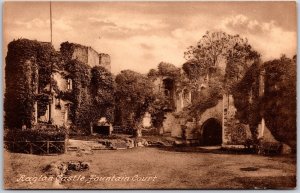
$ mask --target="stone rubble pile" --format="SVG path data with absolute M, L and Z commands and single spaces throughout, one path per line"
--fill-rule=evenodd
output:
M 82 171 L 89 170 L 90 166 L 90 164 L 89 162 L 81 161 L 71 161 L 67 162 L 55 161 L 57 162 L 52 162 L 52 163 L 47 165 L 43 170 L 44 173 L 48 176 L 54 176 L 54 177 L 67 175 L 68 174 L 72 171 Z
M 174 145 L 170 142 L 169 142 L 158 140 L 148 140 L 144 138 L 135 138 L 123 137 L 125 138 L 105 139 L 99 139 L 90 141 L 76 140 L 69 140 L 68 151 L 72 152 L 72 151 L 77 153 L 77 156 L 81 156 L 91 154 L 93 154 L 93 151 L 98 150 L 117 150 L 130 149 L 136 147 L 160 147 L 169 146 L 167 147 Z
M 89 162 L 81 161 L 73 161 L 65 162 L 58 161 L 48 164 L 44 169 L 43 167 L 43 172 L 44 172 L 46 176 L 50 177 L 50 176 L 54 178 L 53 184 L 53 188 L 63 188 L 62 183 L 62 179 L 66 176 L 70 175 L 71 171 L 85 171 L 90 169 L 90 164 Z

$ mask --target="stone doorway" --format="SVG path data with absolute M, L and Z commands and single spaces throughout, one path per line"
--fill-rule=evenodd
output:
M 217 119 L 211 118 L 209 119 L 203 123 L 202 128 L 202 137 L 201 144 L 205 146 L 212 146 L 221 145 L 222 143 L 222 128 L 221 124 Z

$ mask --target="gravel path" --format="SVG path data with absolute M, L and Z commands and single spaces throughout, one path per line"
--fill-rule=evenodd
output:
M 268 157 L 257 155 L 245 154 L 228 154 L 212 151 L 200 151 L 196 152 L 190 151 L 176 151 L 171 149 L 145 148 L 135 148 L 126 150 L 98 150 L 93 153 L 79 156 L 74 152 L 56 156 L 42 156 L 22 154 L 17 154 L 4 152 L 5 161 L 4 174 L 6 188 L 18 189 L 35 188 L 33 189 L 46 188 L 91 189 L 201 189 L 241 189 L 245 188 L 249 189 L 260 188 L 291 188 L 295 187 L 296 181 L 296 160 L 295 156 L 283 157 Z M 57 160 L 62 161 L 83 161 L 90 162 L 90 171 L 73 172 L 65 179 L 61 186 L 55 186 L 55 183 L 51 181 L 40 181 L 29 177 L 45 177 L 42 169 L 48 164 Z

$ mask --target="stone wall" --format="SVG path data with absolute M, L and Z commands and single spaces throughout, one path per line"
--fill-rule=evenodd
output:
M 263 141 L 273 142 L 277 142 L 277 141 L 271 133 L 268 127 L 266 127 L 263 118 L 261 122 L 258 126 L 258 138 L 262 138 L 265 140 Z
M 221 100 L 219 100 L 216 106 L 213 107 L 208 109 L 201 114 L 198 118 L 199 122 L 198 120 L 198 125 L 200 126 L 206 121 L 211 118 L 213 118 L 217 120 L 221 123 L 222 123 L 222 117 L 223 101 Z
M 177 121 L 174 115 L 172 115 L 174 114 L 170 112 L 165 114 L 165 118 L 163 124 L 163 132 L 166 133 L 171 133 L 175 128 Z
M 100 53 L 99 56 L 99 62 L 100 66 L 102 66 L 108 70 L 109 71 L 111 71 L 111 59 L 109 55 L 104 53 Z
M 143 119 L 142 120 L 142 126 L 146 128 L 149 127 L 153 126 L 152 125 L 151 118 L 151 114 L 148 112 L 147 111 L 144 115 Z
M 99 61 L 99 55 L 93 48 L 89 47 L 88 48 L 88 53 L 87 51 L 88 55 L 88 59 L 87 64 L 92 67 L 96 66 L 100 64 Z
M 165 119 L 163 125 L 163 133 L 169 133 L 172 137 L 177 138 L 182 138 L 182 127 L 185 127 L 186 137 L 188 143 L 196 143 L 201 142 L 205 136 L 203 136 L 203 129 L 204 125 L 208 120 L 213 119 L 221 125 L 222 129 L 222 133 L 219 134 L 222 135 L 222 145 L 243 145 L 247 139 L 251 139 L 251 133 L 248 125 L 243 124 L 235 118 L 236 109 L 233 102 L 233 97 L 230 95 L 224 95 L 222 100 L 219 100 L 216 106 L 208 109 L 200 115 L 197 119 L 197 125 L 196 123 L 196 119 L 192 118 L 188 121 L 185 119 L 176 117 L 176 113 L 172 112 L 166 114 Z M 263 121 L 258 127 L 259 137 L 263 137 L 264 141 L 274 142 L 276 141 L 267 127 L 265 126 Z
M 194 118 L 193 122 L 187 122 L 185 125 L 187 129 L 186 132 L 186 138 L 192 143 L 199 143 L 204 136 L 203 135 L 203 124 L 210 119 L 214 119 L 218 121 L 220 123 L 222 123 L 222 114 L 223 102 L 221 99 L 217 104 L 217 105 L 208 109 L 201 114 L 197 119 L 196 121 Z
M 67 89 L 67 81 L 60 73 L 56 72 L 54 73 L 53 74 L 53 78 L 56 82 L 59 90 L 64 91 L 68 90 Z
M 155 78 L 153 82 L 154 84 L 154 92 L 156 93 L 160 93 L 161 92 L 162 80 L 161 78 Z
M 54 94 L 53 99 L 51 106 L 51 118 L 53 122 L 52 123 L 59 126 L 67 125 L 69 117 L 68 118 L 69 110 L 69 101 L 65 101 L 59 98 L 55 95 Z M 53 77 L 57 84 L 59 90 L 62 91 L 67 91 L 67 79 L 64 78 L 60 73 L 56 72 L 57 73 L 53 73 Z
M 233 95 L 224 95 L 223 98 L 223 126 L 222 124 L 223 130 L 223 144 L 226 145 L 239 145 L 244 143 L 246 139 L 251 139 L 251 132 L 249 126 L 241 123 L 235 117 L 236 109 L 234 105 L 234 100 L 232 96 Z M 263 119 L 257 128 L 258 132 L 258 138 L 262 138 L 266 141 L 271 142 L 276 142 L 275 138 L 274 138 L 269 129 L 265 126 L 264 121 Z
M 192 96 L 191 91 L 187 89 L 182 89 L 184 90 L 177 91 L 175 95 L 175 106 L 176 112 L 178 112 L 182 111 L 184 107 L 186 107 L 191 104 Z
M 75 60 L 75 59 L 83 63 L 86 63 L 87 65 L 88 59 L 88 51 L 87 47 L 83 46 L 76 46 L 74 49 L 73 53 L 72 54 L 72 59 Z
M 190 104 L 192 99 L 192 95 L 190 90 L 186 89 L 181 90 L 177 90 L 175 86 L 175 81 L 174 83 L 174 87 L 170 92 L 170 96 L 168 96 L 170 104 L 171 109 L 175 112 L 179 112 L 183 110 L 182 109 Z M 155 85 L 154 92 L 157 93 L 164 95 L 165 89 L 164 80 L 168 79 L 172 79 L 170 77 L 166 76 L 160 76 L 153 81 L 154 85 Z
M 52 124 L 59 126 L 67 125 L 68 119 L 68 113 L 69 107 L 67 102 L 62 100 L 60 100 L 60 106 L 58 107 L 56 103 L 57 98 L 56 100 L 54 97 L 53 103 L 51 105 L 51 114 Z
M 176 92 L 175 102 L 176 112 L 178 112 L 182 111 L 183 107 L 183 105 L 182 92 Z
M 96 51 L 93 48 L 75 44 L 75 46 L 74 50 L 72 54 L 72 58 L 89 65 L 91 67 L 98 66 L 98 65 L 102 66 L 110 72 L 111 70 L 111 60 L 109 55 L 104 53 L 100 53 L 100 54 Z
M 234 100 L 232 95 L 223 95 L 223 122 L 222 126 L 223 130 L 223 138 L 222 140 L 224 145 L 228 144 L 229 145 L 234 145 L 243 144 L 246 140 L 247 139 L 251 139 L 251 133 L 248 125 L 243 124 L 239 122 L 240 121 L 235 118 L 235 115 L 237 110 L 234 105 Z

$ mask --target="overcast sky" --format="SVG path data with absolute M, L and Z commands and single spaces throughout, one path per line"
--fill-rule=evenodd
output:
M 247 3 L 243 2 L 211 3 L 194 2 L 174 3 L 157 2 L 147 3 L 109 3 L 93 2 L 87 3 L 53 2 L 52 6 L 53 22 L 53 46 L 58 50 L 61 42 L 68 41 L 93 47 L 96 51 L 107 53 L 111 56 L 113 74 L 125 69 L 131 69 L 145 74 L 150 68 L 155 68 L 160 61 L 170 62 L 180 67 L 185 61 L 183 54 L 187 47 L 196 44 L 206 31 L 221 30 L 231 34 L 239 34 L 243 37 L 247 37 L 251 45 L 262 54 L 263 61 L 277 57 L 284 53 L 290 56 L 296 54 L 297 34 L 296 11 L 295 2 L 257 2 Z M 28 3 L 6 2 L 4 9 L 4 58 L 6 55 L 8 42 L 21 37 L 43 41 L 50 41 L 49 14 L 49 3 L 42 3 L 38 2 Z

